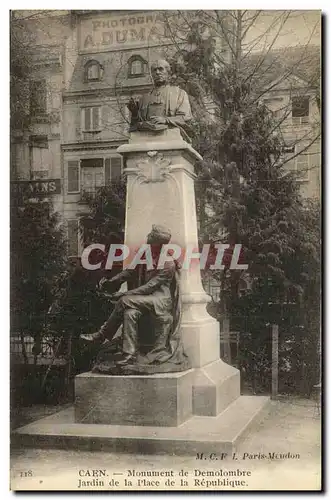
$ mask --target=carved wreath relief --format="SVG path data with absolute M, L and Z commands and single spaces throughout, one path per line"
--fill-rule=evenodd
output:
M 159 182 L 163 182 L 170 171 L 171 160 L 163 157 L 162 153 L 155 151 L 147 151 L 148 158 L 137 162 L 137 166 L 139 170 L 138 175 L 138 179 L 143 183 Z

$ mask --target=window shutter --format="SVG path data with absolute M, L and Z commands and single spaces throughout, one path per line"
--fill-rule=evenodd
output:
M 111 179 L 112 181 L 117 180 L 121 177 L 122 173 L 122 162 L 120 157 L 112 157 L 111 160 Z
M 100 108 L 96 107 L 93 107 L 92 110 L 92 116 L 93 130 L 98 130 L 99 128 L 99 116 Z
M 78 219 L 71 219 L 67 221 L 68 225 L 67 227 L 68 229 L 68 252 L 69 256 L 78 256 Z
M 110 158 L 106 158 L 105 161 L 105 185 L 109 185 L 112 182 L 117 180 L 121 178 L 122 172 L 122 161 L 120 157 L 112 157 Z
M 309 179 L 309 155 L 307 154 L 301 154 L 296 158 L 297 162 L 297 171 L 300 177 L 300 180 L 304 181 L 308 181 Z
M 39 148 L 43 148 L 47 149 L 49 148 L 48 141 L 48 136 L 46 135 L 31 135 L 30 138 L 30 146 L 32 147 Z
M 309 97 L 300 97 L 296 98 L 292 98 L 292 117 L 308 117 L 309 115 Z
M 39 114 L 46 113 L 47 109 L 47 103 L 46 84 L 46 80 L 42 80 L 36 81 L 31 82 L 30 97 L 30 111 L 33 116 Z
M 45 179 L 48 178 L 48 170 L 37 170 L 39 171 L 34 171 L 32 172 L 32 176 L 33 180 Z
M 110 172 L 111 167 L 110 158 L 106 158 L 105 161 L 105 184 L 106 186 L 110 184 L 111 182 L 111 170 Z
M 86 130 L 90 130 L 91 126 L 90 114 L 91 108 L 84 108 L 84 129 Z
M 79 162 L 77 161 L 69 161 L 68 164 L 68 193 L 74 192 L 78 192 L 79 190 Z
M 45 113 L 47 110 L 47 101 L 46 86 L 46 82 L 47 81 L 43 80 L 40 85 L 38 92 L 38 99 L 39 109 L 41 113 Z

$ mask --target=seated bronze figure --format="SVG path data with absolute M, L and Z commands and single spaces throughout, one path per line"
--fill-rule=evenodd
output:
M 180 325 L 181 309 L 179 283 L 180 266 L 178 262 L 174 260 L 165 264 L 164 269 L 157 269 L 159 255 L 163 244 L 169 243 L 171 236 L 170 232 L 161 226 L 154 226 L 147 238 L 147 243 L 151 245 L 153 261 L 153 269 L 149 270 L 140 265 L 135 269 L 123 271 L 110 280 L 102 280 L 101 287 L 104 291 L 115 283 L 128 282 L 129 288 L 127 292 L 120 292 L 110 295 L 110 299 L 117 301 L 114 310 L 108 319 L 96 333 L 92 334 L 81 335 L 82 339 L 88 342 L 104 342 L 92 371 L 117 374 L 173 372 L 187 370 L 190 366 L 189 361 L 184 352 L 180 336 Z

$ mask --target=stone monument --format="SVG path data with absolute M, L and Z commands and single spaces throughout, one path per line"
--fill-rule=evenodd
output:
M 198 249 L 198 241 L 194 184 L 194 163 L 200 156 L 185 139 L 191 116 L 189 100 L 186 92 L 178 87 L 169 85 L 170 69 L 168 62 L 160 60 L 152 65 L 151 70 L 154 83 L 154 89 L 137 102 L 130 101 L 129 106 L 132 116 L 129 143 L 119 147 L 118 152 L 123 155 L 127 180 L 127 191 L 125 233 L 125 244 L 130 248 L 138 248 L 145 241 L 153 222 L 170 229 L 171 241 L 184 248 Z M 237 369 L 223 362 L 220 357 L 219 323 L 207 313 L 206 306 L 210 298 L 205 292 L 202 285 L 199 265 L 192 265 L 187 269 L 182 269 L 180 279 L 182 310 L 180 326 L 180 336 L 192 368 L 188 373 L 179 373 L 172 377 L 168 374 L 169 388 L 162 377 L 162 384 L 157 373 L 147 382 L 152 384 L 152 397 L 142 416 L 144 422 L 151 422 L 152 415 L 156 416 L 153 400 L 157 391 L 161 403 L 176 380 L 177 385 L 176 404 L 181 405 L 179 381 L 186 379 L 185 389 L 192 394 L 190 411 L 185 410 L 186 419 L 191 413 L 197 415 L 216 416 L 240 395 L 240 377 Z M 84 418 L 91 406 L 90 391 L 86 392 L 86 385 L 90 379 L 88 375 L 77 376 L 76 384 L 77 404 L 77 418 Z M 134 400 L 130 394 L 122 395 L 126 400 L 126 418 L 133 412 L 137 421 L 136 409 L 132 407 Z M 114 411 L 104 411 L 97 421 L 114 423 Z M 127 381 L 124 374 L 124 380 L 116 380 L 118 391 Z M 116 412 L 116 422 L 123 423 L 123 417 Z M 95 411 L 88 420 L 96 422 Z M 132 391 L 136 394 L 136 387 L 132 382 Z M 152 424 L 159 425 L 156 417 Z M 113 385 L 113 379 L 109 378 L 109 384 Z M 92 380 L 95 387 L 96 374 Z M 164 425 L 165 413 L 161 424 Z M 106 381 L 102 378 L 103 387 Z
M 135 366 L 136 359 L 122 357 L 119 363 L 120 370 L 117 374 L 85 373 L 78 375 L 75 380 L 75 424 L 68 429 L 93 444 L 98 438 L 103 448 L 118 449 L 121 443 L 127 450 L 150 452 L 167 451 L 171 453 L 188 453 L 198 451 L 215 452 L 231 450 L 238 437 L 265 404 L 267 398 L 240 396 L 240 372 L 220 359 L 220 342 L 219 323 L 207 313 L 206 306 L 210 298 L 203 289 L 199 265 L 192 265 L 180 272 L 181 315 L 178 327 L 180 341 L 189 363 L 186 367 L 180 362 L 178 371 L 156 369 L 150 373 L 133 371 L 123 374 L 123 367 Z M 188 96 L 182 89 L 169 85 L 170 67 L 166 61 L 157 61 L 151 68 L 155 88 L 137 102 L 131 101 L 129 105 L 132 115 L 130 139 L 128 143 L 119 147 L 118 151 L 124 158 L 127 189 L 125 232 L 125 244 L 130 248 L 139 248 L 154 225 L 169 228 L 167 239 L 185 249 L 198 249 L 198 241 L 194 183 L 194 163 L 201 158 L 188 142 L 189 125 L 191 114 Z

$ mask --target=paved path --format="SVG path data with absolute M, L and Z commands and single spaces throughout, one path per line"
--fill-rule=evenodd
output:
M 100 452 L 86 452 L 66 450 L 40 450 L 34 449 L 14 450 L 12 454 L 11 473 L 11 488 L 19 490 L 48 489 L 70 490 L 75 489 L 94 491 L 123 489 L 124 478 L 129 479 L 129 471 L 136 470 L 136 476 L 132 480 L 132 489 L 143 491 L 148 490 L 147 481 L 159 481 L 164 490 L 180 489 L 181 479 L 190 483 L 182 489 L 219 490 L 231 490 L 236 489 L 247 490 L 318 490 L 320 486 L 320 419 L 314 403 L 309 400 L 290 399 L 281 401 L 272 401 L 264 411 L 263 420 L 252 427 L 246 437 L 242 439 L 238 447 L 236 457 L 227 457 L 223 460 L 208 456 L 202 460 L 189 456 L 181 457 L 119 454 Z M 92 481 L 92 477 L 80 475 L 92 470 L 105 470 L 106 477 L 98 477 L 99 485 L 85 485 L 82 481 Z M 172 471 L 173 477 L 143 477 L 138 474 L 145 470 L 154 471 Z M 236 471 L 240 469 L 240 476 L 229 476 L 229 471 Z M 164 484 L 167 479 L 176 483 L 173 487 Z M 178 474 L 182 470 L 189 473 L 188 478 Z M 119 481 L 119 486 L 111 486 L 115 481 Z M 279 458 L 280 454 L 285 454 L 287 458 Z M 269 453 L 275 453 L 272 460 Z M 232 481 L 242 481 L 241 485 Z

